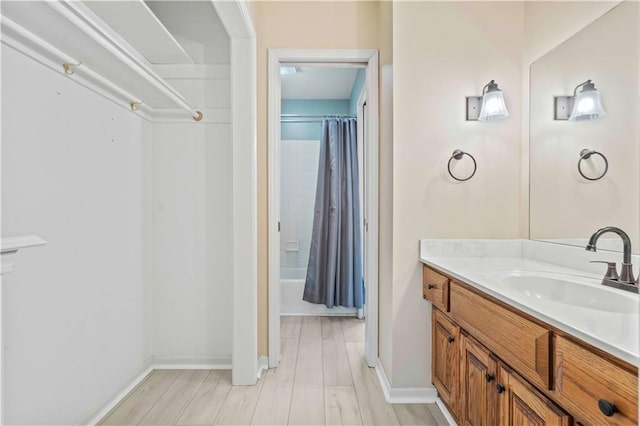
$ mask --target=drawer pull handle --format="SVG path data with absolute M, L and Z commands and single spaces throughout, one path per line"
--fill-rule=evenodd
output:
M 600 410 L 605 416 L 610 417 L 612 416 L 618 411 L 616 405 L 603 399 L 598 400 L 598 406 Z
M 494 380 L 495 376 L 491 374 L 487 373 L 485 375 L 486 382 L 489 383 Z
M 455 339 L 454 338 L 453 336 L 448 336 L 447 339 L 448 343 L 453 343 Z
M 436 288 L 435 285 L 431 284 L 428 284 L 428 289 L 432 289 Z
M 504 393 L 505 389 L 505 387 L 501 384 L 497 384 L 496 387 L 497 392 L 500 394 Z

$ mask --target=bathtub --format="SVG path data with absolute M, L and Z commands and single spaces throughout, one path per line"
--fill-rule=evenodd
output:
M 311 315 L 330 316 L 334 315 L 339 316 L 358 316 L 358 308 L 335 307 L 331 309 L 323 305 L 310 303 L 302 300 L 306 275 L 306 269 L 302 268 L 281 269 L 280 291 L 281 295 L 280 304 L 280 315 Z

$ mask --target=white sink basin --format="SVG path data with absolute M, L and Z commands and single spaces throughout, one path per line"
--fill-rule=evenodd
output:
M 631 293 L 601 285 L 599 280 L 587 277 L 559 273 L 513 270 L 503 270 L 487 274 L 487 278 L 499 284 L 507 292 L 525 303 L 550 302 L 613 313 L 630 314 L 638 314 L 640 307 L 640 297 L 636 294 Z

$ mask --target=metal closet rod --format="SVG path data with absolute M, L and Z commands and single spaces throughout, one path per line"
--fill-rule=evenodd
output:
M 33 34 L 6 17 L 1 17 L 2 26 L 10 30 L 15 34 L 33 43 L 43 50 L 51 54 L 56 57 L 58 63 L 62 62 L 62 70 L 67 75 L 73 75 L 78 70 L 90 78 L 117 94 L 121 98 L 125 98 L 133 111 L 137 110 L 139 105 L 144 102 L 137 100 L 138 98 L 116 85 L 80 62 L 73 59 L 69 56 Z M 48 66 L 58 70 L 57 66 L 54 68 L 52 63 Z
M 203 118 L 203 114 L 187 102 L 184 97 L 145 65 L 140 63 L 136 60 L 127 52 L 123 49 L 108 35 L 94 25 L 90 25 L 87 18 L 78 7 L 67 1 L 53 1 L 45 3 L 68 20 L 88 36 L 95 41 L 161 92 L 175 102 L 183 109 L 191 113 L 195 121 L 199 121 Z

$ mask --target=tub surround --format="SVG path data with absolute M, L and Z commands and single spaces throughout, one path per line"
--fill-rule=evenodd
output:
M 638 312 L 610 312 L 531 298 L 527 298 L 500 282 L 498 277 L 506 271 L 529 272 L 553 275 L 571 276 L 586 286 L 598 286 L 605 294 L 610 293 L 636 302 L 640 300 L 638 295 L 600 285 L 605 269 L 604 264 L 588 263 L 593 260 L 619 262 L 622 258 L 622 253 L 602 251 L 591 253 L 580 248 L 528 240 L 420 240 L 420 261 L 528 314 L 582 340 L 589 344 L 636 366 L 640 365 L 639 325 Z M 632 261 L 637 270 L 640 265 L 640 256 L 633 256 Z

